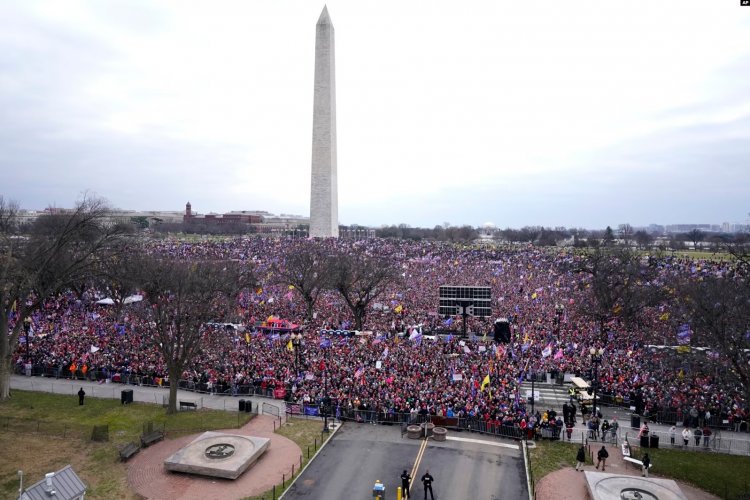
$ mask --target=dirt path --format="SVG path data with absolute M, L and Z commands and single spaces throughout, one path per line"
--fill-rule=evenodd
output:
M 203 477 L 166 471 L 163 466 L 163 460 L 194 439 L 197 435 L 191 435 L 169 440 L 165 440 L 142 450 L 129 462 L 127 476 L 131 490 L 147 499 L 219 500 L 240 498 L 260 494 L 281 482 L 283 473 L 289 478 L 293 463 L 297 471 L 302 451 L 294 442 L 273 432 L 274 417 L 259 415 L 240 429 L 232 429 L 225 432 L 243 435 L 251 435 L 271 439 L 270 447 L 252 467 L 236 480 Z

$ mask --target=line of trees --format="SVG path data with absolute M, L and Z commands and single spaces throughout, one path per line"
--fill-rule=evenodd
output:
M 44 300 L 71 290 L 81 294 L 90 287 L 108 291 L 121 309 L 125 297 L 138 290 L 144 299 L 129 309 L 129 313 L 141 318 L 165 360 L 171 382 L 176 382 L 203 346 L 204 324 L 210 321 L 232 321 L 239 293 L 257 286 L 254 270 L 246 264 L 225 260 L 187 261 L 145 253 L 131 225 L 111 223 L 105 201 L 85 196 L 72 211 L 40 216 L 23 235 L 18 227 L 18 204 L 0 197 L 0 333 L 0 401 L 10 397 L 11 361 L 23 330 L 24 322 L 41 309 Z M 739 239 L 724 246 L 733 257 L 732 271 L 722 276 L 678 276 L 674 282 L 662 282 L 657 268 L 662 256 L 645 256 L 618 241 L 610 228 L 604 231 L 596 248 L 583 249 L 566 261 L 564 270 L 581 274 L 587 297 L 579 305 L 581 313 L 597 324 L 604 344 L 613 324 L 638 329 L 647 309 L 667 304 L 674 313 L 673 321 L 691 324 L 698 344 L 714 349 L 750 402 L 750 245 Z M 275 266 L 273 276 L 276 282 L 291 286 L 306 304 L 306 317 L 311 318 L 323 291 L 339 293 L 351 312 L 356 330 L 363 328 L 370 305 L 389 288 L 400 283 L 400 271 L 388 260 L 371 254 L 363 246 L 345 251 L 313 243 L 291 247 L 285 254 L 283 266 Z M 170 385 L 168 412 L 176 411 L 176 383 Z M 542 230 L 533 239 L 537 241 L 544 235 Z

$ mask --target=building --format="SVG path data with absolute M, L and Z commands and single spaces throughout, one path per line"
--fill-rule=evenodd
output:
M 46 474 L 45 478 L 29 487 L 23 491 L 20 500 L 84 500 L 87 487 L 80 478 L 73 470 L 71 465 L 68 465 L 56 472 Z
M 205 214 L 193 213 L 191 202 L 187 202 L 183 217 L 184 224 L 200 224 L 209 225 L 214 224 L 225 225 L 232 224 L 247 225 L 249 230 L 262 233 L 280 233 L 297 234 L 307 236 L 310 219 L 301 215 L 285 214 L 276 215 L 265 211 L 254 210 L 232 211 L 222 214 L 213 213 Z

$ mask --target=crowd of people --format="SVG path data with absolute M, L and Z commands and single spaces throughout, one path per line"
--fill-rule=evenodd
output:
M 675 344 L 675 327 L 664 307 L 644 311 L 639 329 L 612 321 L 603 337 L 598 324 L 582 313 L 579 306 L 588 299 L 587 276 L 570 271 L 566 263 L 579 258 L 571 253 L 527 246 L 507 248 L 396 240 L 322 240 L 253 238 L 218 241 L 157 240 L 149 244 L 148 251 L 178 259 L 233 259 L 252 265 L 260 284 L 240 295 L 235 311 L 204 327 L 202 350 L 182 375 L 183 383 L 199 385 L 207 390 L 236 394 L 239 387 L 279 388 L 291 402 L 317 404 L 327 395 L 338 410 L 371 410 L 383 414 L 420 412 L 449 417 L 469 416 L 500 425 L 512 425 L 522 429 L 561 424 L 540 412 L 531 416 L 519 384 L 533 372 L 573 373 L 591 378 L 588 351 L 593 346 L 605 352 L 599 369 L 600 393 L 616 401 L 641 399 L 643 413 L 675 412 L 682 421 L 698 426 L 697 417 L 715 416 L 737 430 L 749 417 L 747 403 L 737 385 L 707 352 L 677 354 L 672 350 L 654 347 Z M 26 325 L 29 341 L 24 336 L 13 356 L 17 371 L 158 384 L 170 384 L 163 357 L 132 308 L 143 307 L 137 301 L 121 308 L 99 303 L 109 290 L 70 291 L 48 299 Z M 327 252 L 361 252 L 386 259 L 402 276 L 369 306 L 362 335 L 321 335 L 321 331 L 350 331 L 354 325 L 348 307 L 334 290 L 320 294 L 312 319 L 306 318 L 306 306 L 295 287 L 277 278 L 288 252 L 314 248 Z M 469 318 L 470 339 L 459 336 L 461 318 L 438 315 L 438 288 L 442 285 L 475 285 L 491 287 L 493 318 Z M 719 274 L 727 271 L 729 263 L 667 256 L 656 263 L 662 276 Z M 288 334 L 254 328 L 272 315 L 304 326 L 301 345 L 292 344 Z M 508 317 L 513 331 L 510 343 L 493 343 L 493 321 L 498 317 Z

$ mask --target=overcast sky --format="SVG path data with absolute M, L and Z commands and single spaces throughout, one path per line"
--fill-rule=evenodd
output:
M 336 38 L 339 222 L 373 225 L 400 223 L 422 226 L 495 223 L 499 227 L 537 225 L 599 228 L 616 224 L 745 222 L 750 211 L 750 7 L 741 7 L 739 0 L 605 0 L 373 1 L 328 1 Z M 182 210 L 189 199 L 197 212 L 262 209 L 276 213 L 309 214 L 315 24 L 324 4 L 303 0 L 185 2 L 114 0 L 66 1 L 2 0 L 0 8 L 0 193 L 29 209 L 70 205 L 87 189 L 123 209 Z

